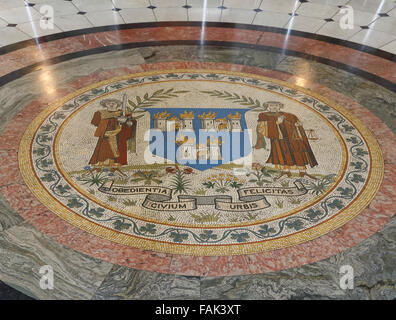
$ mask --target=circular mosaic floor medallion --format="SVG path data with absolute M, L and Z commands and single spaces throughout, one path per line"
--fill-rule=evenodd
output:
M 378 144 L 362 123 L 341 107 L 313 93 L 286 83 L 253 75 L 211 70 L 174 70 L 137 74 L 110 80 L 79 90 L 44 110 L 31 124 L 25 133 L 19 148 L 19 165 L 26 183 L 38 199 L 52 211 L 67 221 L 90 233 L 134 247 L 171 253 L 201 255 L 230 255 L 264 251 L 289 246 L 312 239 L 340 227 L 361 212 L 375 196 L 383 176 L 383 160 Z

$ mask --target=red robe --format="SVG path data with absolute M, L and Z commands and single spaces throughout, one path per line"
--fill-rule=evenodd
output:
M 88 164 L 96 165 L 99 162 L 103 162 L 107 160 L 112 160 L 116 163 L 123 165 L 127 165 L 127 143 L 130 138 L 134 138 L 136 133 L 136 120 L 132 120 L 132 127 L 125 124 L 119 124 L 117 118 L 121 116 L 121 111 L 109 112 L 105 110 L 95 112 L 91 122 L 91 124 L 97 127 L 94 136 L 99 138 L 93 154 Z M 112 138 L 105 135 L 115 130 L 120 131 Z
M 269 157 L 266 162 L 276 165 L 291 166 L 303 166 L 310 165 L 312 168 L 318 164 L 311 148 L 304 129 L 295 115 L 289 113 L 283 112 L 274 113 L 270 112 L 259 113 L 258 121 L 265 121 L 266 125 L 265 136 L 270 139 L 271 145 L 271 149 Z M 284 121 L 279 123 L 278 119 L 282 116 L 284 116 Z

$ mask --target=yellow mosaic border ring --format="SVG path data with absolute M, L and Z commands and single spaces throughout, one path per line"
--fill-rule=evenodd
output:
M 181 254 L 203 255 L 207 256 L 214 255 L 229 255 L 253 253 L 268 250 L 277 249 L 297 244 L 318 237 L 338 228 L 358 215 L 371 201 L 375 196 L 382 182 L 384 171 L 384 164 L 381 150 L 377 142 L 368 129 L 348 111 L 331 101 L 309 90 L 281 81 L 255 75 L 217 70 L 183 70 L 163 70 L 155 72 L 148 72 L 119 77 L 100 82 L 77 91 L 56 102 L 39 114 L 26 130 L 20 144 L 18 156 L 19 166 L 24 181 L 35 196 L 50 210 L 68 222 L 88 232 L 112 241 L 147 250 Z M 145 76 L 168 73 L 187 73 L 187 72 L 210 73 L 224 74 L 245 77 L 275 83 L 299 91 L 327 104 L 344 116 L 351 122 L 364 138 L 370 153 L 370 171 L 365 187 L 351 205 L 328 220 L 311 228 L 280 238 L 265 240 L 255 243 L 246 243 L 226 245 L 200 245 L 178 244 L 144 239 L 110 229 L 83 218 L 59 203 L 44 189 L 35 174 L 31 158 L 31 144 L 39 125 L 53 111 L 69 100 L 91 89 L 114 82 L 131 78 Z

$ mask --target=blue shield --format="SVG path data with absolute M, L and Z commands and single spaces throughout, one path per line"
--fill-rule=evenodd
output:
M 250 109 L 242 108 L 229 109 L 221 108 L 168 108 L 164 109 L 154 108 L 145 108 L 150 114 L 150 135 L 149 140 L 151 153 L 157 156 L 179 164 L 186 165 L 198 170 L 203 171 L 219 165 L 231 162 L 249 155 L 252 149 L 246 125 L 245 114 Z

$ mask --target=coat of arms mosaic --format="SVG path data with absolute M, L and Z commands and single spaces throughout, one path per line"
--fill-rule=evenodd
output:
M 342 108 L 310 92 L 282 82 L 251 75 L 211 70 L 176 70 L 132 75 L 104 82 L 79 90 L 41 113 L 27 130 L 21 144 L 19 156 L 22 174 L 34 194 L 49 208 L 64 219 L 87 231 L 118 242 L 141 248 L 173 253 L 204 255 L 231 255 L 280 248 L 312 239 L 340 226 L 356 216 L 373 198 L 379 186 L 383 172 L 382 156 L 376 141 L 362 124 Z

